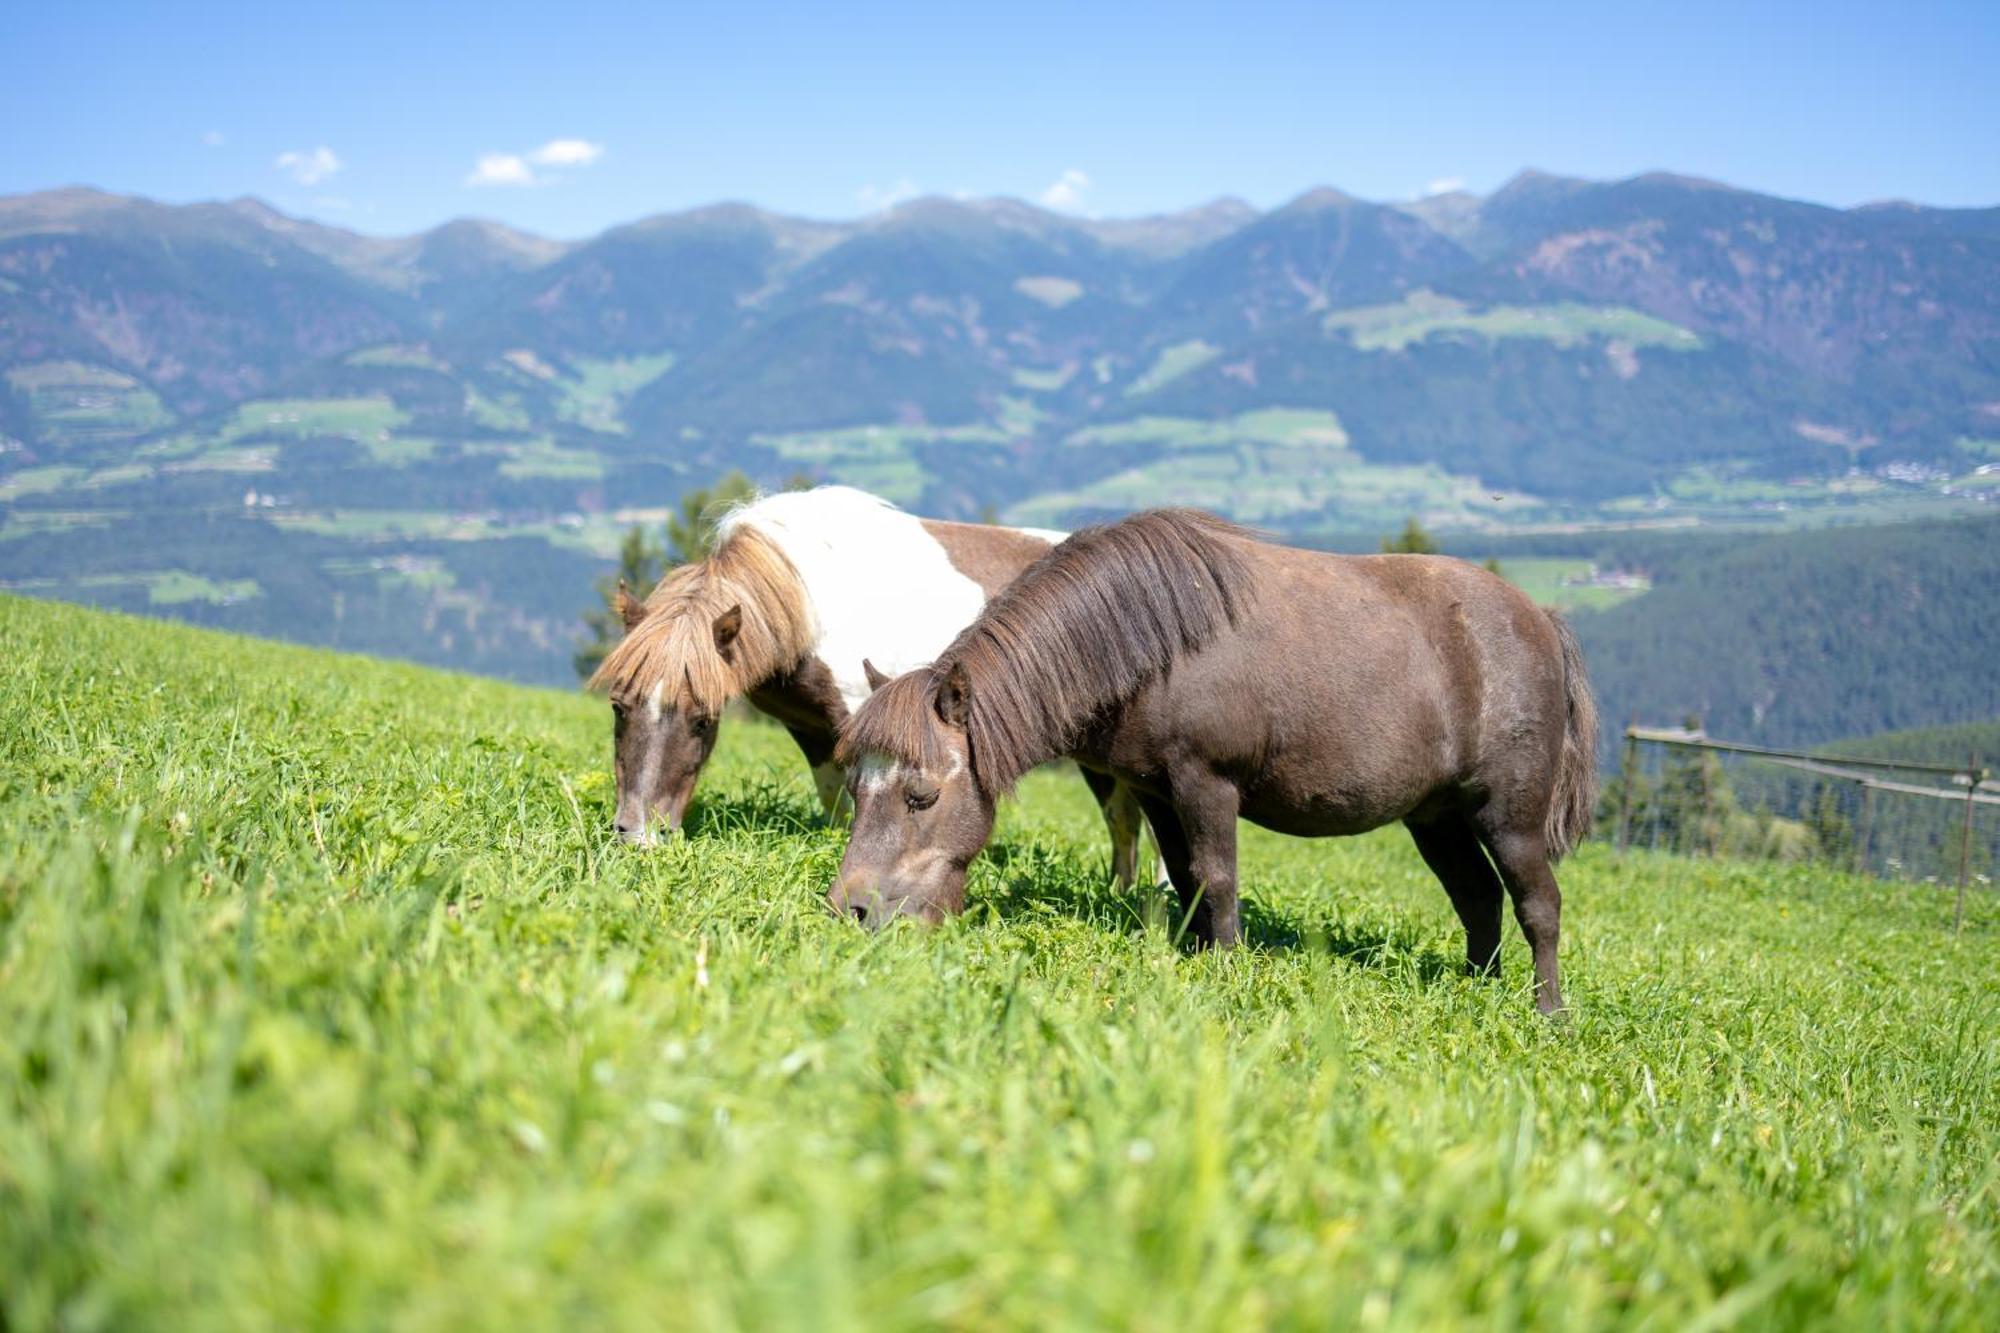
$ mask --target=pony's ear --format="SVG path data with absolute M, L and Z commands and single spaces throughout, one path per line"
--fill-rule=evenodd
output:
M 644 602 L 631 596 L 625 580 L 619 579 L 614 599 L 614 607 L 624 627 L 628 632 L 644 619 L 648 611 Z
M 712 626 L 714 642 L 717 651 L 726 657 L 731 646 L 740 634 L 743 619 L 741 603 L 733 605 L 716 617 Z
M 966 725 L 971 701 L 971 689 L 968 676 L 962 663 L 954 663 L 948 670 L 939 684 L 935 698 L 935 708 L 939 718 L 949 725 L 962 728 Z
M 892 678 L 875 667 L 871 660 L 864 658 L 862 665 L 865 678 L 872 693 L 888 683 Z

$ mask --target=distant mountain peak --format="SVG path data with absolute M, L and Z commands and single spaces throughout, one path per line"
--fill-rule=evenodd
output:
M 1655 186 L 1662 186 L 1681 189 L 1735 193 L 1745 193 L 1736 187 L 1707 178 L 1665 171 L 1650 171 L 1634 177 L 1626 183 Z
M 1285 215 L 1354 207 L 1366 202 L 1336 188 L 1328 186 L 1320 186 L 1306 191 L 1275 210 L 1277 215 Z

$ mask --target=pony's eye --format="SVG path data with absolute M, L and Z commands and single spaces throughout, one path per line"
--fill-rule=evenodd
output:
M 925 810 L 935 805 L 939 797 L 939 788 L 932 787 L 922 790 L 910 789 L 905 792 L 906 805 L 913 812 Z
M 697 716 L 690 719 L 688 724 L 691 732 L 698 736 L 706 735 L 713 728 L 713 720 L 705 716 Z

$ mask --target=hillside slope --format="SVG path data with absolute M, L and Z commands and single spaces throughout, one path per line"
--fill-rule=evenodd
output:
M 2000 717 L 2000 518 L 1784 534 L 1732 543 L 1663 562 L 1650 592 L 1607 610 L 1574 618 L 1606 718 L 1673 725 L 1692 713 L 1717 737 L 1781 745 L 1813 745 L 1885 731 Z
M 595 701 L 0 597 L 0 1321 L 8 1327 L 587 1325 L 708 1328 L 1124 1325 L 1212 1329 L 1328 1322 L 1484 1329 L 1505 1324 L 1982 1327 L 2000 1267 L 1990 1166 L 2000 1153 L 1992 901 L 1981 895 L 1960 939 L 1935 891 L 1831 875 L 1583 851 L 1564 868 L 1570 1027 L 1556 1031 L 1529 1013 L 1520 943 L 1508 940 L 1504 985 L 1462 980 L 1456 921 L 1400 834 L 1314 845 L 1251 833 L 1243 849 L 1249 946 L 1229 957 L 1184 955 L 1103 882 L 1103 837 L 1073 777 L 1033 775 L 973 874 L 966 920 L 869 938 L 819 907 L 841 840 L 812 820 L 809 785 L 774 729 L 730 726 L 685 840 L 649 855 L 610 842 L 605 710 Z

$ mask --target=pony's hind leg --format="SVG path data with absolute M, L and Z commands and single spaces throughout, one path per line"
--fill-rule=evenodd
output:
M 1548 854 L 1546 838 L 1540 828 L 1529 831 L 1509 830 L 1487 832 L 1484 840 L 1513 903 L 1517 920 L 1531 950 L 1536 980 L 1536 1008 L 1546 1014 L 1563 1009 L 1557 954 L 1560 928 L 1561 896 Z
M 1445 888 L 1463 925 L 1466 936 L 1468 974 L 1476 976 L 1499 976 L 1503 887 L 1472 826 L 1459 814 L 1446 814 L 1430 821 L 1404 821 L 1425 863 Z
M 1115 887 L 1130 890 L 1137 882 L 1143 816 L 1136 795 L 1123 783 L 1109 775 L 1086 768 L 1080 768 L 1083 777 L 1100 806 L 1111 841 L 1111 874 Z

